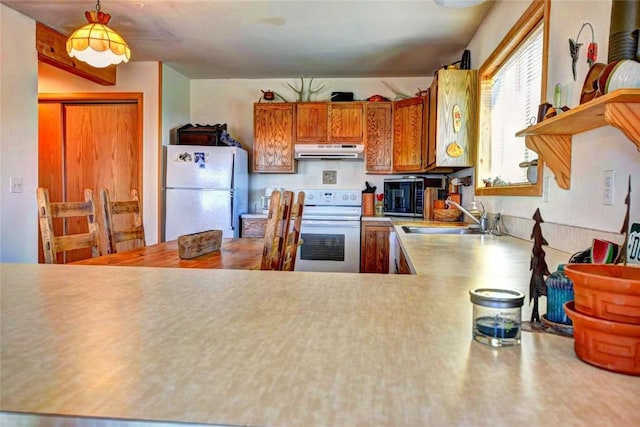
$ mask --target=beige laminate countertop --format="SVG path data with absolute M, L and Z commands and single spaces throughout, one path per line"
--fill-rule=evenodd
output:
M 523 331 L 521 346 L 495 349 L 471 340 L 472 309 L 467 291 L 481 286 L 504 287 L 528 291 L 531 243 L 505 236 L 409 236 L 399 231 L 398 236 L 418 275 L 275 272 L 128 267 L 3 264 L 1 268 L 1 405 L 3 421 L 14 420 L 15 412 L 72 416 L 76 426 L 97 418 L 242 425 L 299 426 L 425 426 L 575 425 L 640 426 L 640 378 L 604 371 L 582 362 L 575 356 L 572 338 Z M 568 254 L 548 249 L 547 259 L 550 269 L 567 260 Z M 530 310 L 526 301 L 522 317 L 527 320 Z

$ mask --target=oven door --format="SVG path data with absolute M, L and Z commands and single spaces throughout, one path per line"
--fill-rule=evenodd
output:
M 360 260 L 360 221 L 346 220 L 321 220 L 303 219 L 301 223 L 301 229 L 300 238 L 303 244 L 298 247 L 295 267 L 295 271 L 330 272 L 359 272 Z

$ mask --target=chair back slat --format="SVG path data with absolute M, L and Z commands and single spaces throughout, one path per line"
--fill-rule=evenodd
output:
M 65 235 L 56 237 L 56 250 L 59 252 L 63 252 L 91 247 L 95 239 L 95 233 L 81 233 L 83 234 Z
M 78 217 L 82 216 L 93 215 L 94 211 L 94 205 L 90 202 L 60 202 L 51 204 L 51 212 L 54 217 L 59 218 Z
M 139 213 L 140 209 L 138 200 L 132 200 L 128 201 L 111 201 L 112 214 L 132 214 Z

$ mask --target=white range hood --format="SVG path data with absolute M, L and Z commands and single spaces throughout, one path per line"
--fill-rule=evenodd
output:
M 299 160 L 309 160 L 313 159 L 322 160 L 362 160 L 364 157 L 364 144 L 350 144 L 346 143 L 344 144 L 295 144 L 295 158 Z

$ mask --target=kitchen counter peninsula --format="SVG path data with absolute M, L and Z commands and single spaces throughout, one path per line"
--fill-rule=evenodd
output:
M 139 267 L 3 264 L 1 268 L 1 425 L 44 425 L 64 417 L 72 417 L 76 426 L 95 425 L 96 418 L 109 419 L 109 426 L 127 425 L 127 420 L 147 420 L 135 426 L 193 423 L 232 425 L 376 426 L 525 425 L 640 425 L 640 379 L 595 368 L 576 358 L 571 338 L 548 334 L 523 332 L 521 346 L 493 349 L 471 339 L 472 308 L 467 291 L 480 287 L 500 287 L 528 291 L 531 243 L 505 236 L 406 235 L 396 226 L 398 238 L 412 261 L 417 275 L 394 275 L 154 268 Z M 570 255 L 545 248 L 550 270 Z M 531 310 L 525 301 L 522 317 L 527 320 Z

